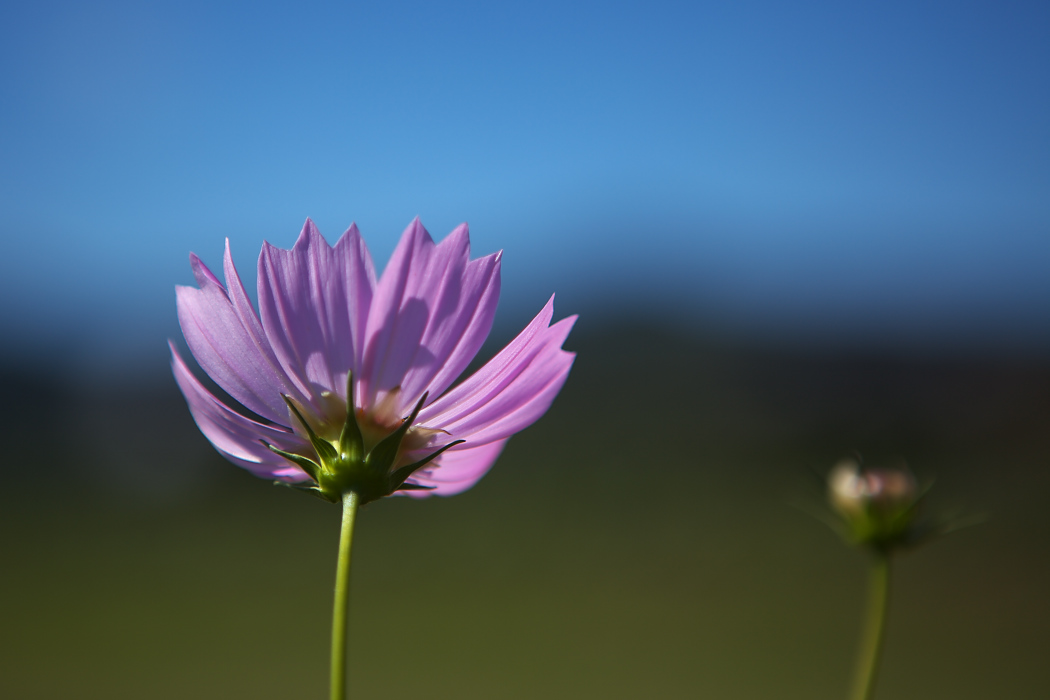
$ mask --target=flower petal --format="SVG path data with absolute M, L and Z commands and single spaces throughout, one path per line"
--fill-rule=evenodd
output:
M 435 245 L 417 217 L 405 230 L 377 285 L 366 327 L 366 341 L 360 375 L 362 406 L 375 404 L 379 391 L 387 392 L 400 385 L 405 374 L 415 361 L 426 326 L 428 312 L 425 301 L 412 296 L 415 279 L 427 267 Z
M 435 466 L 426 468 L 415 474 L 410 481 L 432 488 L 428 490 L 412 490 L 401 493 L 419 498 L 431 495 L 453 495 L 469 489 L 489 470 L 502 451 L 506 443 L 505 439 L 474 447 L 464 445 L 462 449 L 452 448 L 439 457 Z
M 264 440 L 285 451 L 302 451 L 306 446 L 304 441 L 286 428 L 263 424 L 236 413 L 211 394 L 190 371 L 173 344 L 169 343 L 172 354 L 172 367 L 175 378 L 186 399 L 193 417 L 201 432 L 224 457 L 262 477 L 301 481 L 309 478 L 306 474 L 266 448 L 260 441 Z
M 262 325 L 280 363 L 289 376 L 298 378 L 303 393 L 314 397 L 320 389 L 344 396 L 346 372 L 358 365 L 359 350 L 375 285 L 375 274 L 370 256 L 356 227 L 352 225 L 333 248 L 329 246 L 311 220 L 307 220 L 292 250 L 282 250 L 265 242 L 259 260 L 258 286 Z
M 374 305 L 369 317 L 368 336 L 363 374 L 368 402 L 373 402 L 378 393 L 401 387 L 399 410 L 406 410 L 426 391 L 436 398 L 460 375 L 480 348 L 492 326 L 500 290 L 500 253 L 470 261 L 469 231 L 465 224 L 458 227 L 437 246 L 416 218 L 406 230 L 378 286 Z
M 505 438 L 523 429 L 543 415 L 564 383 L 576 355 L 560 349 L 577 317 L 569 317 L 549 327 L 553 312 L 553 296 L 533 321 L 505 348 L 477 372 L 422 411 L 419 416 L 419 424 L 448 431 L 453 438 L 467 440 L 467 446 L 474 447 Z
M 221 388 L 254 413 L 276 422 L 287 421 L 287 408 L 280 396 L 282 392 L 298 397 L 299 391 L 281 368 L 250 304 L 234 267 L 227 242 L 224 258 L 224 268 L 230 287 L 229 292 L 195 254 L 189 257 L 199 288 L 177 286 L 176 291 L 179 322 L 190 350 L 201 367 Z
M 404 406 L 412 406 L 426 390 L 435 399 L 460 375 L 480 349 L 491 329 L 499 297 L 501 253 L 469 261 L 470 248 L 468 227 L 463 223 L 435 247 L 426 267 L 412 276 L 408 290 L 412 297 L 423 301 L 427 308 L 427 324 L 420 342 L 421 351 L 405 373 L 401 383 Z

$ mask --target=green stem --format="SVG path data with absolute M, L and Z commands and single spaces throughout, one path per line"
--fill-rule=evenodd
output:
M 877 552 L 870 571 L 869 589 L 866 614 L 858 657 L 853 689 L 850 696 L 851 700 L 872 700 L 883 644 L 884 633 L 888 607 L 890 572 L 890 557 L 888 553 Z
M 336 576 L 332 626 L 330 692 L 330 700 L 346 700 L 346 663 L 347 659 L 346 646 L 347 639 L 351 552 L 354 527 L 359 499 L 356 493 L 350 491 L 343 495 L 343 507 Z

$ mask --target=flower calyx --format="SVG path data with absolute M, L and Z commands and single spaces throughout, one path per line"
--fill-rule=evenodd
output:
M 834 466 L 827 478 L 829 504 L 841 521 L 844 537 L 852 544 L 864 546 L 883 553 L 915 543 L 925 534 L 917 521 L 918 507 L 927 489 L 920 489 L 913 474 L 906 467 L 890 468 L 865 468 L 856 459 L 844 459 Z
M 330 502 L 338 503 L 347 492 L 357 493 L 362 505 L 399 491 L 429 489 L 424 486 L 408 481 L 416 471 L 424 467 L 446 450 L 465 441 L 456 439 L 414 462 L 404 464 L 403 449 L 405 441 L 428 397 L 425 393 L 416 404 L 409 416 L 402 419 L 396 428 L 373 445 L 368 446 L 356 413 L 353 392 L 353 374 L 348 372 L 347 385 L 346 417 L 338 438 L 333 441 L 319 436 L 296 402 L 287 396 L 282 395 L 290 411 L 302 428 L 315 452 L 310 456 L 284 451 L 262 440 L 267 448 L 296 465 L 310 476 L 313 483 L 291 483 L 280 481 L 274 483 L 309 492 Z

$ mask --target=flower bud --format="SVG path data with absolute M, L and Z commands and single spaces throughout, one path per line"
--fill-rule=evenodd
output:
M 917 505 L 922 495 L 911 472 L 904 468 L 864 468 L 856 460 L 843 460 L 832 469 L 828 477 L 828 497 L 831 506 L 846 525 L 848 536 L 854 543 L 866 545 L 885 551 L 912 540 Z

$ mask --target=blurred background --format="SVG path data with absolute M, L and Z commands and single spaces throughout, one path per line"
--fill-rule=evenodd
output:
M 473 490 L 451 499 L 386 499 L 361 513 L 353 582 L 351 687 L 360 698 L 702 697 L 839 698 L 845 694 L 860 617 L 866 563 L 807 511 L 821 507 L 823 474 L 842 456 L 859 450 L 871 464 L 904 461 L 930 482 L 929 516 L 984 515 L 987 519 L 900 559 L 879 697 L 1046 698 L 1050 636 L 1050 180 L 1050 11 L 1044 3 L 424 3 L 42 2 L 0 6 L 0 471 L 0 696 L 7 698 L 323 698 L 338 509 L 255 479 L 223 461 L 196 430 L 169 372 L 166 338 L 180 339 L 172 287 L 191 283 L 190 250 L 218 269 L 226 236 L 249 290 L 261 241 L 289 248 L 309 215 L 332 243 L 355 220 L 380 266 L 414 215 L 439 239 L 466 219 L 476 255 L 505 250 L 501 310 L 484 359 L 504 343 L 557 291 L 556 315 L 582 314 L 567 346 L 580 356 L 551 413 L 512 442 L 492 472 Z

